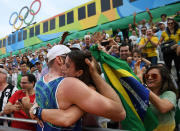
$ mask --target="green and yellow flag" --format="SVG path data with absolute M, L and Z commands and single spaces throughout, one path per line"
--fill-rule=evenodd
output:
M 156 128 L 158 124 L 158 120 L 149 107 L 149 90 L 146 89 L 139 81 L 139 80 L 127 63 L 127 62 L 123 61 L 105 53 L 106 52 L 100 51 L 99 52 L 98 47 L 97 45 L 90 47 L 90 50 L 95 59 L 101 63 L 102 69 L 105 76 L 106 80 L 113 88 L 118 94 L 121 100 L 126 111 L 126 118 L 125 120 L 121 122 L 123 130 L 124 129 L 134 131 L 151 131 Z

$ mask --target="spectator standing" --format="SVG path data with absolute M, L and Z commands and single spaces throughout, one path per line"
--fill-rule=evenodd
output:
M 28 75 L 24 75 L 21 80 L 21 84 L 22 90 L 19 90 L 13 94 L 9 100 L 9 101 L 6 105 L 4 109 L 4 114 L 13 114 L 15 118 L 30 119 L 29 114 L 29 110 L 34 102 L 35 98 L 35 92 L 34 88 L 36 81 L 36 80 L 35 76 L 31 74 L 26 74 Z M 11 126 L 11 127 L 16 128 L 28 130 L 36 131 L 36 125 L 34 124 L 22 122 L 14 121 L 12 121 Z
M 158 45 L 158 41 L 159 42 L 157 37 L 153 36 L 153 34 L 152 29 L 148 29 L 147 32 L 146 38 L 144 37 L 145 38 L 141 38 L 138 49 L 143 51 L 141 52 L 147 55 L 146 59 L 150 61 L 152 65 L 156 65 L 157 63 L 157 54 L 156 50 Z
M 159 22 L 158 25 L 159 31 L 154 35 L 157 36 L 159 40 L 160 40 L 162 33 L 163 32 L 164 32 L 166 28 L 164 23 L 163 22 Z M 159 44 L 157 48 L 159 55 L 159 60 L 162 61 L 163 61 L 163 55 Z
M 168 53 L 166 52 L 163 53 L 163 58 L 166 65 L 169 71 L 171 72 L 172 64 L 172 60 L 174 60 L 176 70 L 178 81 L 180 81 L 180 56 L 177 56 L 176 52 L 177 46 L 178 48 L 178 43 L 180 40 L 180 29 L 178 25 L 174 20 L 173 18 L 168 18 L 167 21 L 167 25 L 168 25 L 165 32 L 163 32 L 160 39 L 160 43 L 162 44 L 163 42 L 167 42 L 171 40 L 173 40 L 175 43 L 175 45 L 169 48 L 173 49 L 172 50 L 172 51 Z
M 84 38 L 84 44 L 81 46 L 83 46 L 83 50 L 89 50 L 90 46 L 91 48 L 91 42 L 90 44 L 91 38 L 91 36 L 89 35 L 85 35 Z
M 29 59 L 25 54 L 22 58 L 22 61 L 20 62 L 26 63 L 27 69 L 28 70 L 29 70 L 32 64 L 29 60 Z
M 39 78 L 40 79 L 43 65 L 42 64 L 40 61 L 37 61 L 35 64 L 37 70 L 35 72 L 35 76 L 38 82 Z
M 165 26 L 166 28 L 167 26 L 167 14 L 161 14 L 161 21 Z
M 21 79 L 23 75 L 29 74 L 29 72 L 27 68 L 27 64 L 25 62 L 21 62 L 20 67 L 20 71 L 18 75 L 18 76 L 17 80 L 18 78 L 17 83 L 17 88 L 20 89 L 21 89 L 21 84 L 20 86 Z
M 35 53 L 33 53 L 32 56 L 32 58 L 30 62 L 34 65 L 38 59 Z
M 117 29 L 117 35 L 120 36 L 122 41 L 124 40 L 122 31 L 119 29 Z
M 132 46 L 136 48 L 137 47 L 137 43 L 138 37 L 135 30 L 134 31 L 133 29 L 132 34 L 129 38 L 131 41 Z
M 164 23 L 162 22 L 160 22 L 158 23 L 158 27 L 159 29 L 157 33 L 156 31 L 156 35 L 160 41 L 160 39 L 162 34 L 162 32 L 164 32 L 166 28 Z
M 7 83 L 7 74 L 8 74 L 6 70 L 2 68 L 0 68 L 0 116 L 6 116 L 3 112 L 5 106 L 8 102 L 9 98 L 15 93 L 16 90 L 17 92 L 17 88 L 12 85 Z M 10 127 L 10 121 L 8 124 L 8 121 L 0 119 L 0 125 L 3 126 L 7 126 L 9 125 Z M 9 115 L 8 115 L 9 117 L 11 116 Z
M 16 56 L 16 60 L 17 64 L 16 66 L 19 70 L 20 68 L 21 59 L 20 56 Z
M 132 15 L 134 16 L 133 19 L 133 24 L 139 29 L 137 30 L 141 30 L 142 27 L 147 27 L 148 30 L 152 25 L 153 16 L 152 15 L 149 9 L 147 8 L 146 7 L 146 12 L 147 12 L 150 18 L 148 24 L 144 18 L 140 23 L 142 23 L 138 25 L 136 22 L 136 12 Z M 141 32 L 139 32 L 140 37 L 141 36 Z

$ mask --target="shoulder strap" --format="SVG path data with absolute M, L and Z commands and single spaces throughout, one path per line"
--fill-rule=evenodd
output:
M 167 27 L 165 31 L 169 37 L 170 39 L 170 35 L 171 35 L 169 31 L 168 32 L 168 28 Z
M 13 89 L 14 89 L 14 86 L 10 84 L 4 89 L 4 90 L 1 95 L 0 98 L 0 111 L 2 111 L 3 103 L 4 100 L 6 99 L 7 100 L 11 97 Z

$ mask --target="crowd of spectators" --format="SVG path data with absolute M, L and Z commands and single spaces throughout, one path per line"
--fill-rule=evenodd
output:
M 157 80 L 158 80 L 157 75 L 161 75 L 163 80 L 165 76 L 164 72 L 169 74 L 169 75 L 167 80 L 171 79 L 173 86 L 177 92 L 179 91 L 180 81 L 180 23 L 175 19 L 179 20 L 178 17 L 180 17 L 180 11 L 173 17 L 169 17 L 165 14 L 160 15 L 161 21 L 153 24 L 153 17 L 148 8 L 147 12 L 150 18 L 148 22 L 144 19 L 137 24 L 136 21 L 136 12 L 134 15 L 132 24 L 128 24 L 128 29 L 126 30 L 116 29 L 114 37 L 104 31 L 100 32 L 95 32 L 92 34 L 88 33 L 82 40 L 80 39 L 71 40 L 65 43 L 63 42 L 67 34 L 63 36 L 62 41 L 59 43 L 49 44 L 45 47 L 38 49 L 33 52 L 29 50 L 23 54 L 20 51 L 18 55 L 12 57 L 12 52 L 9 57 L 0 59 L 0 103 L 1 107 L 0 109 L 1 113 L 0 115 L 3 116 L 6 114 L 14 114 L 14 117 L 30 119 L 29 112 L 28 114 L 29 105 L 34 102 L 35 97 L 33 88 L 36 82 L 43 76 L 48 73 L 48 63 L 47 54 L 50 49 L 54 46 L 62 43 L 72 50 L 80 50 L 85 51 L 89 50 L 91 46 L 95 44 L 99 44 L 99 49 L 119 59 L 126 61 L 132 69 L 138 76 L 141 73 L 145 73 L 144 81 L 151 90 L 151 83 L 147 80 L 151 78 Z M 163 102 L 168 103 L 167 107 L 170 107 L 164 112 L 172 111 L 172 107 L 174 110 L 176 106 L 176 96 L 174 97 L 175 94 L 170 92 L 166 92 L 166 96 L 171 96 L 171 93 L 174 100 L 166 101 L 160 101 L 163 106 Z M 1 125 L 8 125 L 17 128 L 27 129 L 34 130 L 34 126 L 30 125 L 14 124 L 15 122 L 0 121 Z M 175 43 L 166 51 L 162 50 L 162 46 L 164 43 L 168 44 Z M 163 89 L 160 94 L 156 93 L 152 95 L 156 97 L 155 95 L 159 96 L 169 89 Z M 160 72 L 155 76 L 152 71 L 156 72 Z M 137 65 L 141 66 L 138 72 L 137 70 Z M 159 110 L 162 116 L 164 110 Z M 25 91 L 23 92 L 24 89 L 28 89 L 29 93 Z M 164 65 L 161 68 L 159 64 Z M 140 77 L 143 83 L 142 75 Z M 153 103 L 157 104 L 154 99 Z M 162 80 L 158 81 L 162 84 Z M 174 72 L 174 68 L 171 67 L 175 67 L 175 74 Z M 31 76 L 32 73 L 35 77 Z M 154 87 L 157 87 L 161 85 L 158 85 Z M 173 117 L 175 112 L 173 111 Z M 157 83 L 154 81 L 155 85 Z M 166 119 L 166 117 L 161 117 Z M 111 124 L 108 125 L 111 127 Z M 158 108 L 162 109 L 161 107 Z

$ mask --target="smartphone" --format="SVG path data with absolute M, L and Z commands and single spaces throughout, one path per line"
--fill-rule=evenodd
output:
M 102 44 L 100 45 L 104 46 L 109 45 L 109 41 L 104 41 L 100 43 Z
M 18 102 L 22 103 L 22 99 L 18 99 Z

